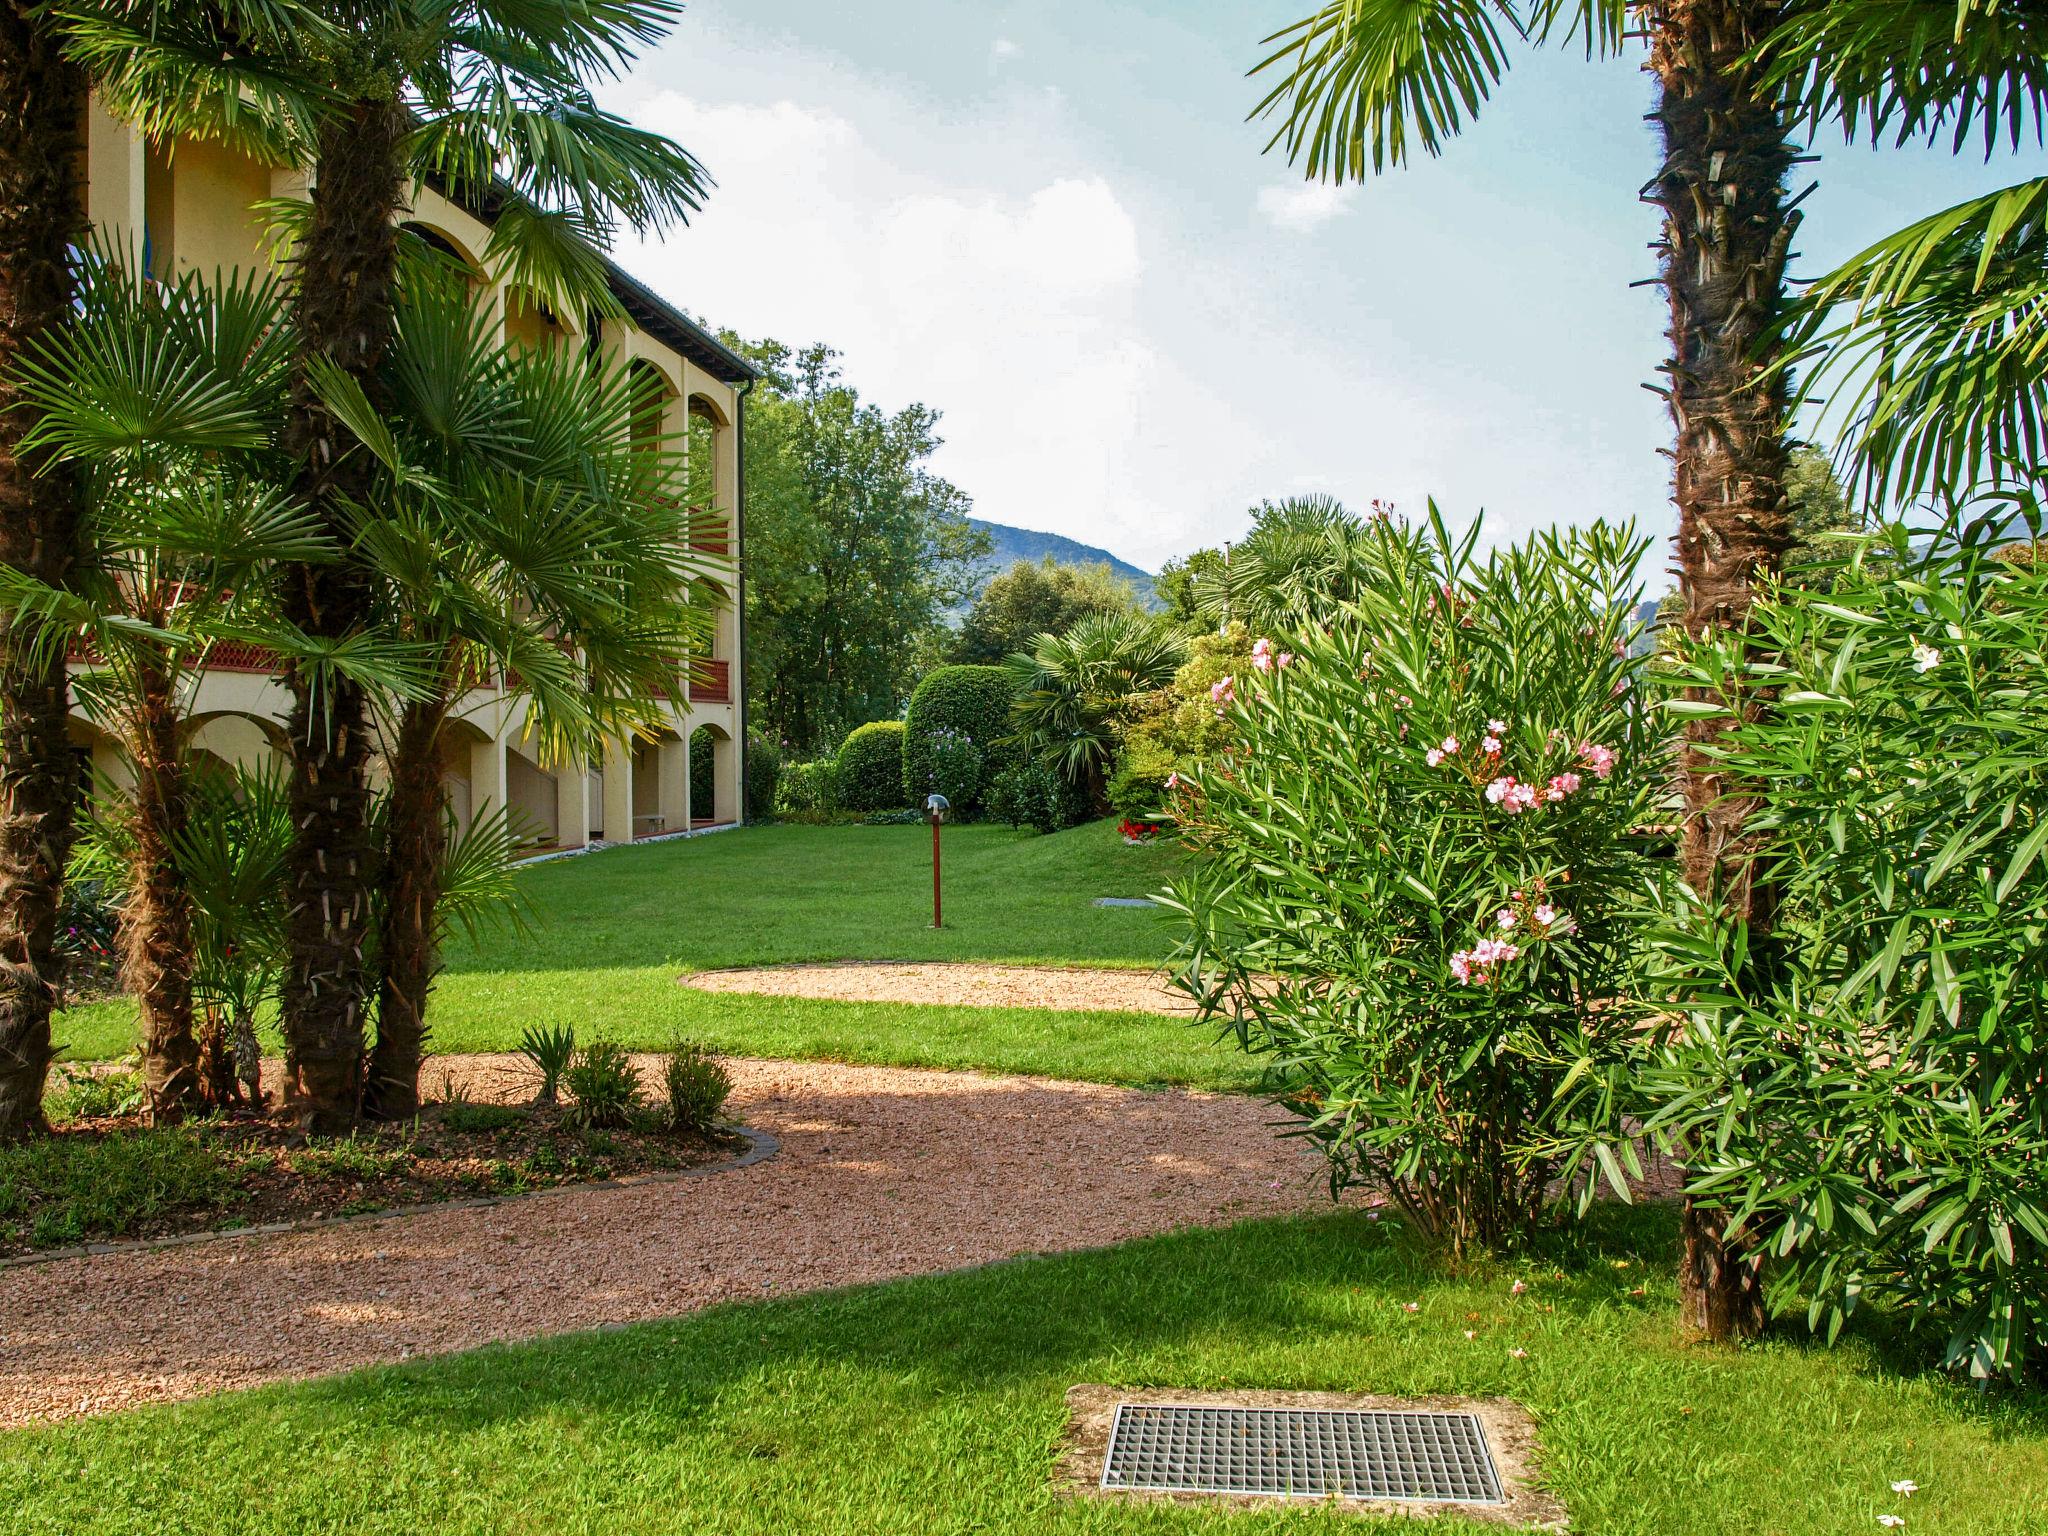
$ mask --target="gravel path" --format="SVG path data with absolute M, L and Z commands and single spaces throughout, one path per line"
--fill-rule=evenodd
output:
M 779 1157 L 740 1171 L 625 1189 L 576 1191 L 509 1204 L 136 1253 L 83 1257 L 0 1272 L 0 1426 L 59 1419 L 508 1340 L 686 1312 L 716 1302 L 941 1271 L 1026 1253 L 1103 1245 L 1162 1230 L 1328 1207 L 1321 1165 L 1275 1135 L 1272 1108 L 1250 1099 L 908 1069 L 733 1060 L 736 1112 L 783 1142 Z M 444 1071 L 482 1097 L 531 1091 L 508 1057 L 469 1057 L 430 1061 L 429 1084 L 438 1091 Z
M 681 983 L 704 991 L 789 996 L 832 1000 L 1186 1014 L 1194 1011 L 1187 997 L 1163 987 L 1157 972 L 1069 967 L 1025 967 L 956 962 L 912 963 L 846 961 L 826 964 L 781 965 L 698 972 L 683 975 Z

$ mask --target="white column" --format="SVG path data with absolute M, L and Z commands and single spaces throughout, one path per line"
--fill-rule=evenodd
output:
M 146 217 L 146 163 L 143 137 L 136 129 L 108 113 L 95 95 L 89 106 L 87 128 L 88 215 L 95 228 L 121 251 L 132 245 L 139 260 Z
M 470 750 L 470 814 L 472 822 L 506 809 L 509 804 L 506 746 L 503 736 L 495 735 L 485 741 L 473 743 Z
M 633 744 L 629 738 L 624 740 L 614 739 L 606 743 L 603 778 L 602 826 L 605 839 L 611 842 L 630 842 L 634 834 L 633 807 Z
M 739 754 L 736 741 L 729 737 L 715 742 L 713 749 L 713 773 L 716 813 L 724 822 L 735 822 L 741 819 L 741 790 L 738 780 Z
M 569 758 L 556 769 L 556 801 L 557 847 L 566 848 L 584 847 L 588 841 L 590 821 L 589 776 L 583 763 Z
M 687 738 L 660 741 L 657 750 L 657 809 L 662 819 L 662 831 L 686 831 L 690 824 Z

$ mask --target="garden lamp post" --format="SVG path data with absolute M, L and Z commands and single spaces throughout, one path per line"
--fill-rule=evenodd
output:
M 940 829 L 944 814 L 949 808 L 949 801 L 942 795 L 935 793 L 928 796 L 925 807 L 932 830 L 933 928 L 942 927 L 941 888 L 941 852 Z

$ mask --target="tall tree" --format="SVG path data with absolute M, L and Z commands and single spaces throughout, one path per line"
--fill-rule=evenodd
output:
M 322 377 L 350 379 L 374 416 L 390 407 L 381 368 L 393 342 L 399 223 L 412 184 L 431 180 L 494 216 L 489 250 L 500 276 L 568 312 L 618 313 L 596 251 L 620 219 L 640 228 L 696 210 L 706 189 L 702 167 L 682 149 L 597 108 L 587 82 L 620 73 L 638 49 L 662 38 L 680 13 L 675 0 L 568 0 L 544 7 L 504 0 L 274 3 L 246 0 L 199 8 L 177 0 L 70 0 L 61 13 L 74 53 L 104 79 L 109 104 L 154 134 L 213 136 L 312 170 L 312 199 L 297 222 L 290 268 L 299 351 L 285 442 L 300 464 L 294 493 L 330 535 L 345 545 L 375 490 L 376 458 L 332 408 Z M 294 828 L 287 966 L 282 995 L 287 1097 L 310 1126 L 332 1130 L 357 1113 L 372 969 L 367 955 L 375 868 L 369 813 L 370 695 L 335 659 L 374 641 L 374 581 L 363 559 L 293 566 L 282 583 L 285 619 L 327 645 L 326 654 L 288 660 Z
M 964 664 L 1000 665 L 1042 633 L 1062 633 L 1090 613 L 1126 614 L 1140 611 L 1132 585 L 1103 562 L 1081 565 L 1058 563 L 1049 556 L 1040 561 L 1020 559 L 988 580 L 963 619 L 951 649 L 951 660 Z
M 1485 101 L 1509 64 L 1508 39 L 1578 41 L 1592 56 L 1617 57 L 1642 37 L 1657 87 L 1662 160 L 1644 193 L 1663 212 L 1659 276 L 1669 304 L 1669 352 L 1661 368 L 1675 433 L 1673 493 L 1678 515 L 1678 564 L 1689 632 L 1747 628 L 1753 585 L 1780 564 L 1791 535 L 1785 490 L 1787 387 L 1772 347 L 1785 302 L 1785 266 L 1797 219 L 1784 186 L 1793 161 L 1782 89 L 1767 78 L 1755 52 L 1786 13 L 1778 0 L 1333 0 L 1269 41 L 1277 45 L 1259 67 L 1283 73 L 1258 110 L 1280 116 L 1274 141 L 1310 175 L 1340 181 L 1406 162 L 1415 146 L 1433 155 Z M 1754 801 L 1719 774 L 1710 750 L 1728 717 L 1689 719 L 1682 765 L 1686 804 L 1682 865 L 1689 883 L 1765 937 L 1773 915 L 1770 890 L 1751 875 L 1758 846 L 1748 827 Z M 1756 1264 L 1726 1236 L 1726 1213 L 1689 1202 L 1681 1283 L 1683 1309 L 1691 1326 L 1715 1339 L 1752 1335 L 1764 1325 Z M 1734 700 L 1738 714 L 1760 706 Z
M 0 562 L 56 589 L 67 585 L 76 553 L 79 501 L 75 477 L 20 448 L 36 417 L 18 399 L 21 358 L 67 322 L 73 299 L 68 249 L 83 238 L 87 220 L 79 164 L 87 91 L 85 73 L 61 55 L 30 0 L 8 0 L 0 10 Z M 0 637 L 0 1144 L 43 1129 L 42 1094 L 53 1053 L 49 1020 L 64 979 L 55 931 L 79 773 L 67 739 L 68 688 L 64 653 L 26 637 Z
M 863 401 L 841 378 L 831 349 L 816 345 L 794 355 L 775 342 L 748 349 L 768 373 L 747 411 L 749 681 L 755 719 L 802 751 L 830 750 L 849 727 L 898 714 L 922 664 L 929 662 L 944 610 L 964 598 L 988 540 L 967 525 L 968 497 L 927 467 L 938 445 L 937 412 L 918 403 L 891 414 Z

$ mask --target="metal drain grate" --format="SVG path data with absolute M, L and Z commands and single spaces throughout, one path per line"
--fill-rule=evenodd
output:
M 1117 1406 L 1100 1483 L 1106 1489 L 1497 1504 L 1506 1502 L 1478 1417 L 1464 1412 L 1296 1409 L 1122 1403 Z

